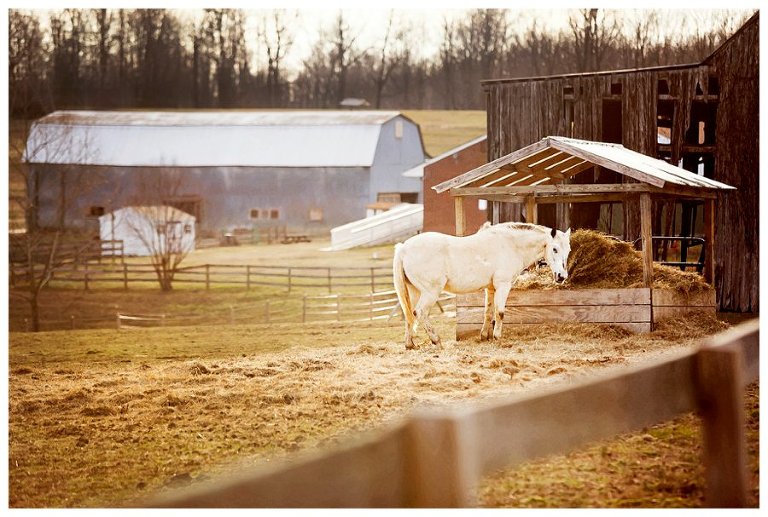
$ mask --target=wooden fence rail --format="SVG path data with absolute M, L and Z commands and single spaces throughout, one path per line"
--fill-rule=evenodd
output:
M 468 507 L 476 505 L 474 490 L 482 476 L 504 466 L 512 466 L 544 455 L 565 453 L 581 445 L 666 421 L 683 413 L 698 410 L 703 416 L 707 507 L 741 507 L 747 504 L 747 479 L 742 398 L 744 387 L 759 376 L 758 320 L 753 320 L 704 341 L 700 349 L 662 362 L 643 365 L 627 371 L 580 384 L 497 400 L 462 404 L 449 409 L 416 411 L 408 418 L 332 451 L 310 451 L 268 465 L 246 468 L 239 475 L 156 496 L 145 505 L 155 507 Z
M 365 287 L 372 292 L 393 287 L 391 266 L 338 268 L 330 267 L 231 265 L 205 264 L 179 268 L 174 276 L 174 285 L 179 286 L 187 285 L 203 287 L 208 290 L 216 286 L 240 286 L 248 290 L 257 286 L 283 288 L 289 293 L 320 289 L 331 293 L 341 290 L 358 290 Z M 74 263 L 55 270 L 51 282 L 79 284 L 86 290 L 98 284 L 118 285 L 127 291 L 132 283 L 157 283 L 157 277 L 151 264 L 137 264 L 121 263 L 109 267 L 105 264 L 96 265 L 85 261 L 78 266 Z M 11 266 L 10 270 L 11 286 L 23 285 L 26 272 L 23 268 Z
M 99 317 L 90 316 L 86 318 L 70 315 L 62 319 L 41 321 L 41 326 L 46 330 L 66 330 L 113 327 L 117 329 L 165 326 L 180 326 L 245 323 L 263 324 L 276 323 L 310 323 L 328 321 L 343 321 L 347 322 L 389 320 L 400 317 L 401 310 L 394 290 L 363 294 L 338 294 L 319 296 L 308 296 L 274 299 L 241 306 L 233 306 L 203 313 L 169 314 L 145 314 L 125 313 L 117 309 L 112 315 Z M 455 311 L 455 296 L 444 292 L 433 310 L 442 312 Z M 26 323 L 23 329 L 12 329 L 30 331 L 29 327 Z

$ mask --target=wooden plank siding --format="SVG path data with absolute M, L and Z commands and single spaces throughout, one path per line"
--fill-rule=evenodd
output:
M 543 290 L 512 290 L 507 299 L 504 322 L 509 325 L 527 325 L 559 322 L 613 324 L 635 332 L 648 332 L 652 330 L 654 323 L 664 318 L 700 311 L 716 312 L 715 290 L 686 294 L 666 289 L 634 288 L 618 288 L 614 289 Z M 478 336 L 483 323 L 484 303 L 484 293 L 478 292 L 456 296 L 457 317 L 456 338 L 460 340 Z
M 756 13 L 739 31 L 705 61 L 697 64 L 533 78 L 489 80 L 482 83 L 486 93 L 488 120 L 488 160 L 494 160 L 548 136 L 563 136 L 603 142 L 603 100 L 621 100 L 621 143 L 627 148 L 656 158 L 662 150 L 669 150 L 673 165 L 690 149 L 691 142 L 685 142 L 694 103 L 717 104 L 715 142 L 704 146 L 715 154 L 713 179 L 739 188 L 718 200 L 715 216 L 715 254 L 716 287 L 720 309 L 750 312 L 759 310 L 759 283 L 754 280 L 754 272 L 759 271 L 758 207 L 759 53 L 758 49 L 759 17 Z M 585 204 L 566 209 L 539 215 L 541 224 L 560 227 L 596 217 L 595 207 Z M 657 142 L 657 109 L 659 101 L 672 103 L 674 110 L 671 132 L 671 144 L 662 149 Z M 624 205 L 624 239 L 633 240 L 640 236 L 639 201 L 629 199 Z M 500 221 L 521 220 L 522 205 L 518 203 L 501 203 Z M 594 174 L 587 171 L 574 177 L 573 183 L 606 182 L 604 171 L 596 167 Z M 565 126 L 569 108 L 573 110 L 573 128 Z M 668 93 L 659 94 L 659 80 L 666 83 Z M 720 88 L 710 90 L 710 77 L 716 78 Z M 611 84 L 621 84 L 621 94 L 611 92 Z M 653 212 L 660 215 L 659 201 L 654 201 Z

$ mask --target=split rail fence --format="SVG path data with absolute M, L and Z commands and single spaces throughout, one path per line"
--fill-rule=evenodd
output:
M 408 419 L 331 451 L 312 452 L 242 471 L 238 476 L 209 482 L 158 496 L 145 505 L 153 507 L 475 507 L 474 489 L 483 475 L 546 455 L 564 453 L 587 443 L 664 422 L 684 413 L 699 411 L 702 418 L 707 507 L 744 507 L 747 503 L 747 479 L 743 397 L 745 386 L 759 377 L 758 320 L 753 320 L 705 340 L 699 350 L 589 382 L 495 401 L 460 405 L 448 409 L 415 411 Z
M 311 323 L 324 322 L 389 321 L 402 316 L 395 290 L 364 294 L 337 294 L 317 296 L 295 296 L 209 310 L 204 313 L 170 313 L 152 314 L 124 312 L 118 308 L 112 313 L 97 317 L 82 318 L 71 315 L 61 319 L 41 321 L 42 330 L 71 330 L 87 328 L 113 328 L 124 329 L 154 327 L 231 324 Z M 444 292 L 433 309 L 433 313 L 445 313 L 451 315 L 455 312 L 455 296 Z M 24 328 L 11 330 L 28 330 L 28 321 Z
M 174 276 L 174 286 L 191 286 L 208 290 L 221 286 L 232 286 L 243 287 L 247 290 L 259 286 L 285 289 L 289 294 L 314 289 L 326 290 L 329 294 L 340 290 L 360 290 L 364 288 L 371 292 L 392 288 L 392 266 L 335 268 L 331 267 L 233 265 L 205 264 L 179 268 Z M 157 276 L 151 264 L 135 264 L 123 263 L 110 266 L 105 263 L 96 265 L 84 262 L 79 265 L 54 270 L 51 282 L 80 285 L 87 290 L 98 286 L 128 289 L 138 284 L 157 284 Z M 21 268 L 11 267 L 10 287 L 22 284 L 24 272 Z

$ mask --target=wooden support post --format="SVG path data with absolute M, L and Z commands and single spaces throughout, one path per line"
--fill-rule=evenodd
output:
M 464 236 L 466 233 L 466 223 L 464 207 L 464 200 L 462 196 L 454 197 L 455 212 L 455 216 L 456 236 Z
M 653 256 L 652 231 L 652 205 L 650 195 L 645 193 L 640 195 L 640 206 L 641 230 L 643 265 L 643 278 L 644 286 L 650 288 L 653 282 Z
M 70 316 L 71 324 L 71 330 L 74 330 L 75 328 L 75 316 L 73 315 Z
M 289 266 L 288 271 L 287 279 L 288 285 L 288 291 L 289 295 L 291 293 L 292 285 L 292 270 Z
M 123 262 L 122 266 L 123 270 L 123 279 L 124 289 L 128 291 L 128 277 L 127 266 L 128 265 Z
M 372 266 L 370 269 L 370 278 L 371 282 L 370 287 L 370 291 L 371 293 L 375 292 L 375 270 Z
M 532 195 L 526 198 L 526 219 L 528 223 L 537 224 L 537 207 L 535 199 Z
M 206 290 L 210 290 L 210 265 L 206 263 L 205 268 L 205 274 Z
M 331 294 L 332 290 L 332 280 L 331 269 L 329 266 L 327 269 L 327 279 L 328 289 L 328 293 Z
M 715 281 L 715 249 L 714 245 L 715 233 L 715 223 L 716 201 L 713 199 L 708 199 L 704 201 L 704 218 L 705 260 L 703 274 L 705 281 L 714 287 Z
M 116 312 L 116 327 L 118 330 L 121 329 L 121 320 L 119 312 Z
M 89 276 L 88 267 L 88 263 L 87 259 L 84 263 L 84 288 L 86 291 L 89 290 Z
M 407 432 L 408 447 L 406 454 L 406 506 L 420 508 L 457 508 L 474 506 L 474 487 L 479 477 L 476 462 L 477 457 L 470 454 L 472 440 L 462 432 L 463 422 L 448 415 L 425 415 L 414 417 L 408 425 Z
M 720 508 L 733 507 L 745 507 L 747 503 L 747 480 L 745 426 L 743 402 L 744 385 L 743 381 L 741 349 L 737 346 L 730 346 L 710 349 L 703 348 L 699 353 L 698 370 L 698 388 L 703 426 L 706 490 L 705 494 L 707 506 Z
M 500 214 L 501 202 L 497 201 L 491 201 L 491 223 L 494 225 L 498 224 L 500 219 Z
M 250 291 L 251 285 L 251 266 L 247 264 L 246 269 L 246 289 Z

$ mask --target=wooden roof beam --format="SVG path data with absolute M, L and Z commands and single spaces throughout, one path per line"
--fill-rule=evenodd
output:
M 494 196 L 508 196 L 535 195 L 539 196 L 585 194 L 612 194 L 616 193 L 631 194 L 648 193 L 661 196 L 674 196 L 704 199 L 712 199 L 717 197 L 717 192 L 709 189 L 704 189 L 680 187 L 660 189 L 643 183 L 624 183 L 622 184 L 572 184 L 558 185 L 516 186 L 482 187 L 478 188 L 460 187 L 450 190 L 453 196 L 475 196 L 479 197 Z
M 549 147 L 550 138 L 543 138 L 543 139 L 530 145 L 504 156 L 490 162 L 440 184 L 431 187 L 438 193 L 440 193 L 450 189 L 464 185 L 485 175 L 496 170 L 502 166 L 517 161 Z

